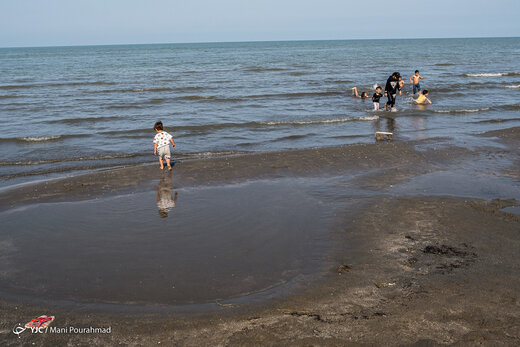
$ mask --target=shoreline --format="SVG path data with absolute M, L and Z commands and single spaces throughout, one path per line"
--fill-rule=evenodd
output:
M 334 220 L 336 230 L 331 236 L 334 246 L 327 259 L 331 263 L 319 282 L 287 297 L 269 299 L 258 305 L 229 306 L 224 304 L 214 311 L 203 313 L 129 313 L 91 312 L 86 308 L 74 310 L 42 305 L 27 305 L 21 302 L 0 301 L 2 339 L 7 346 L 20 343 L 8 324 L 50 311 L 61 321 L 55 325 L 88 326 L 112 326 L 112 334 L 91 336 L 69 335 L 22 336 L 24 343 L 61 343 L 101 345 L 108 343 L 201 345 L 287 344 L 308 345 L 407 344 L 517 344 L 520 339 L 519 250 L 520 216 L 500 211 L 503 207 L 519 205 L 514 199 L 520 178 L 519 127 L 486 133 L 480 136 L 492 136 L 509 149 L 486 147 L 471 150 L 451 145 L 442 139 L 407 142 L 382 143 L 267 153 L 178 163 L 174 168 L 175 184 L 181 187 L 207 186 L 286 178 L 292 179 L 304 177 L 322 179 L 326 197 L 337 204 L 338 212 Z M 131 189 L 145 190 L 151 188 L 158 176 L 153 166 L 84 175 L 0 193 L 0 211 L 27 204 L 88 199 L 124 193 Z M 477 171 L 490 179 L 489 190 L 496 184 L 511 184 L 509 200 L 473 198 L 458 195 L 417 194 L 410 183 L 414 178 L 438 172 L 454 172 L 461 169 L 470 182 Z
M 173 172 L 179 185 L 189 186 L 202 185 L 213 185 L 243 182 L 249 180 L 270 179 L 284 177 L 304 177 L 342 174 L 346 172 L 355 173 L 404 164 L 409 160 L 416 160 L 422 164 L 436 160 L 442 160 L 443 153 L 440 154 L 431 148 L 421 152 L 414 149 L 415 145 L 434 145 L 445 138 L 435 138 L 418 141 L 386 142 L 290 150 L 244 154 L 211 158 L 184 160 L 175 164 Z M 92 172 L 72 176 L 25 183 L 12 187 L 7 187 L 0 191 L 0 210 L 11 208 L 16 204 L 33 201 L 46 202 L 65 201 L 95 197 L 150 187 L 150 181 L 156 180 L 161 174 L 158 164 L 154 163 Z M 462 155 L 468 151 L 461 147 L 453 147 L 454 155 Z M 427 158 L 431 154 L 433 159 Z

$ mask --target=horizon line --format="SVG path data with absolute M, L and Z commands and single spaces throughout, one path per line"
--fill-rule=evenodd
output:
M 0 46 L 0 49 L 31 48 L 54 48 L 77 47 L 97 47 L 141 45 L 171 45 L 194 44 L 219 44 L 242 43 L 253 43 L 298 42 L 338 41 L 380 41 L 387 40 L 391 41 L 404 40 L 437 40 L 464 39 L 499 39 L 520 38 L 520 36 L 473 36 L 469 37 L 429 37 L 407 38 L 362 38 L 340 39 L 293 39 L 271 40 L 249 40 L 227 41 L 209 41 L 163 42 L 141 43 L 118 43 L 96 44 L 82 44 L 60 45 L 25 46 Z

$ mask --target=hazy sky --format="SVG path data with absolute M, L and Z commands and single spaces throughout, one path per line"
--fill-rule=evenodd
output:
M 74 45 L 134 43 L 157 43 L 235 41 L 387 38 L 461 37 L 520 36 L 520 0 L 394 0 L 388 1 L 312 0 L 170 0 L 0 0 L 0 47 L 25 46 Z

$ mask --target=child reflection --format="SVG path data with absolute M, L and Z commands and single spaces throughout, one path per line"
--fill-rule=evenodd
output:
M 169 212 L 176 204 L 178 192 L 174 192 L 173 200 L 172 197 L 172 183 L 173 181 L 172 176 L 172 172 L 168 172 L 166 176 L 161 176 L 160 183 L 156 186 L 157 196 L 157 206 L 160 217 L 164 218 L 168 217 Z

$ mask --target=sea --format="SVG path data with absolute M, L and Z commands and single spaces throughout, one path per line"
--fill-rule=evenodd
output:
M 465 39 L 364 40 L 169 44 L 16 48 L 0 48 L 0 185 L 2 189 L 29 182 L 79 174 L 91 171 L 151 163 L 157 160 L 153 153 L 154 122 L 161 120 L 176 142 L 174 158 L 178 161 L 236 154 L 367 143 L 375 142 L 374 131 L 392 131 L 396 141 L 446 137 L 460 144 L 477 143 L 476 133 L 520 125 L 520 38 Z M 352 87 L 373 94 L 375 85 L 383 85 L 394 71 L 400 72 L 405 82 L 402 95 L 397 95 L 397 112 L 373 111 L 372 101 L 353 97 Z M 409 78 L 417 68 L 425 79 L 421 81 L 422 88 L 430 91 L 431 106 L 414 105 Z

